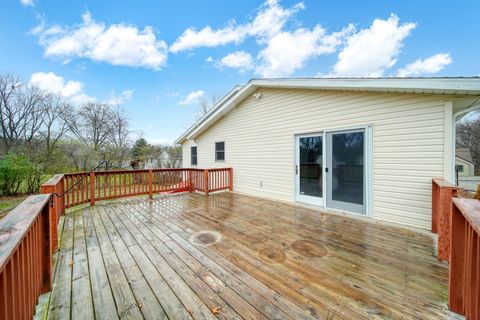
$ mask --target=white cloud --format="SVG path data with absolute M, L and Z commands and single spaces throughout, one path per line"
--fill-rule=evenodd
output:
M 184 99 L 179 102 L 180 105 L 189 105 L 197 102 L 202 98 L 205 96 L 205 92 L 201 90 L 197 90 L 197 91 L 190 92 Z
M 259 9 L 254 19 L 249 23 L 237 25 L 235 21 L 231 20 L 224 28 L 217 29 L 207 26 L 200 30 L 191 27 L 185 30 L 181 36 L 176 39 L 169 49 L 172 52 L 178 52 L 192 49 L 200 47 L 213 47 L 223 45 L 230 43 L 241 43 L 248 36 L 256 37 L 259 42 L 263 42 L 279 32 L 291 16 L 304 7 L 303 3 L 297 3 L 292 8 L 286 9 L 280 6 L 277 0 L 267 0 Z
M 74 58 L 87 58 L 95 61 L 104 62 L 114 65 L 119 65 L 150 68 L 156 70 L 164 66 L 167 60 L 167 44 L 161 40 L 157 40 L 153 27 L 147 26 L 142 30 L 130 25 L 122 24 L 115 24 L 108 26 L 104 23 L 94 21 L 88 12 L 82 16 L 82 23 L 71 27 L 64 27 L 56 26 L 48 27 L 43 23 L 33 29 L 32 33 L 39 36 L 39 43 L 45 48 L 44 56 L 61 58 L 67 63 Z
M 34 1 L 32 0 L 20 0 L 21 4 L 25 6 L 34 6 Z
M 451 55 L 447 53 L 440 53 L 425 59 L 418 59 L 404 68 L 399 69 L 397 72 L 397 77 L 404 77 L 417 76 L 423 74 L 432 74 L 440 71 L 446 66 L 452 63 Z
M 324 54 L 329 54 L 335 52 L 338 46 L 342 44 L 344 40 L 354 29 L 352 25 L 350 25 L 339 32 L 328 34 L 325 29 L 318 25 L 311 30 L 300 28 L 292 32 L 281 32 L 268 40 L 267 47 L 262 50 L 258 56 L 261 62 L 257 67 L 257 72 L 264 77 L 278 77 L 287 76 L 299 69 L 303 67 L 306 61 Z
M 409 23 L 399 24 L 399 19 L 396 15 L 392 14 L 387 20 L 375 19 L 370 28 L 362 30 L 350 36 L 347 40 L 346 45 L 339 54 L 337 63 L 333 66 L 333 72 L 328 76 L 343 77 L 379 77 L 383 75 L 385 71 L 395 65 L 404 40 L 416 26 L 414 23 Z
M 115 92 L 111 94 L 110 98 L 106 101 L 108 104 L 115 105 L 121 105 L 125 103 L 130 100 L 133 96 L 134 90 L 132 89 L 128 90 L 125 90 L 118 95 Z
M 76 104 L 80 104 L 88 102 L 95 101 L 95 98 L 89 96 L 83 92 L 83 83 L 76 81 L 70 80 L 66 81 L 63 77 L 59 76 L 52 72 L 44 73 L 46 72 L 39 72 L 31 75 L 30 84 L 36 86 L 41 89 L 50 92 L 57 94 L 63 97 L 70 102 Z
M 224 57 L 218 62 L 218 66 L 221 67 L 226 67 L 239 69 L 242 72 L 252 68 L 253 62 L 252 56 L 248 53 L 244 51 L 238 51 L 231 53 Z

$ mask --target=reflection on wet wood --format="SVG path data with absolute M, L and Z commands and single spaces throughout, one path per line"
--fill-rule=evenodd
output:
M 110 317 L 193 319 L 373 319 L 377 318 L 410 319 L 443 319 L 454 316 L 447 309 L 448 270 L 446 265 L 437 261 L 433 255 L 433 241 L 429 235 L 345 216 L 329 214 L 307 208 L 230 193 L 221 193 L 207 197 L 195 194 L 184 194 L 156 197 L 151 201 L 138 198 L 106 203 L 68 213 L 62 240 L 61 252 L 64 256 L 56 274 L 56 285 L 51 310 L 62 308 L 76 308 L 84 314 L 95 314 L 97 318 Z M 77 295 L 77 286 L 67 282 L 71 273 L 76 280 L 90 286 L 91 294 L 84 294 L 86 300 L 68 301 L 68 297 Z

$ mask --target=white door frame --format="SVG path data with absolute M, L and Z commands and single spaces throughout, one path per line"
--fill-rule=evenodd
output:
M 294 135 L 294 146 L 295 150 L 294 169 L 299 165 L 299 149 L 298 144 L 301 137 L 317 136 L 322 135 L 322 171 L 326 163 L 326 143 L 325 138 L 327 133 L 352 130 L 364 129 L 365 134 L 364 147 L 365 164 L 364 165 L 366 169 L 365 194 L 365 214 L 345 211 L 327 207 L 326 203 L 327 181 L 326 177 L 323 176 L 322 181 L 323 185 L 322 186 L 323 189 L 321 201 L 314 203 L 301 201 L 298 196 L 299 194 L 299 177 L 294 170 L 294 201 L 302 203 L 317 205 L 329 210 L 367 217 L 373 217 L 373 146 L 373 124 L 369 124 L 365 125 L 359 125 L 327 128 L 324 130 L 314 131 L 310 133 L 302 132 Z

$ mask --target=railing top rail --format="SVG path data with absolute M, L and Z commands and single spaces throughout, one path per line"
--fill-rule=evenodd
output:
M 458 189 L 459 187 L 455 185 L 447 180 L 443 178 L 434 178 L 433 181 L 436 184 L 441 187 L 448 188 Z
M 203 172 L 205 170 L 214 171 L 229 170 L 232 168 L 230 167 L 223 167 L 221 168 L 165 168 L 143 169 L 131 169 L 113 170 L 99 171 L 95 171 L 96 176 L 97 175 L 106 174 L 112 174 L 118 173 L 120 174 L 125 173 L 140 172 L 138 173 L 145 172 L 149 172 L 147 171 L 151 170 L 154 172 L 180 171 L 199 171 Z M 68 173 L 62 174 L 65 176 L 89 174 L 89 172 L 86 172 L 82 171 L 83 172 Z
M 480 201 L 474 199 L 458 198 L 453 198 L 453 202 L 475 231 L 478 234 L 480 234 Z
M 59 183 L 64 177 L 64 174 L 57 174 L 53 176 L 52 176 L 49 180 L 42 184 L 42 186 L 46 186 L 55 185 Z
M 30 196 L 9 213 L 9 214 L 0 221 L 0 272 L 2 272 L 10 258 L 20 244 L 22 240 L 33 223 L 44 207 L 49 201 L 50 197 L 47 193 L 40 195 L 36 195 Z

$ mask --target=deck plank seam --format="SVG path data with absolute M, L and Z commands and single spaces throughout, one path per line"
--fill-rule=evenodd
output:
M 268 299 L 260 293 L 255 290 L 256 289 L 251 288 L 251 290 L 253 290 L 260 296 L 261 296 L 268 301 Z M 146 207 L 142 203 L 139 203 L 139 204 L 144 212 L 146 211 Z M 237 280 L 242 282 L 246 284 L 247 285 L 243 280 L 238 278 L 234 275 L 232 274 Z M 176 232 L 172 230 L 172 234 L 176 234 Z M 236 289 L 234 287 L 233 289 L 230 285 L 226 284 L 229 286 L 234 290 Z M 178 241 L 177 241 L 172 238 L 176 243 L 178 243 Z M 166 225 L 165 225 L 166 227 L 171 229 L 171 227 L 169 227 Z M 181 244 L 178 244 L 181 248 L 182 247 Z M 219 266 L 219 268 L 223 269 L 223 267 Z M 199 262 L 202 264 L 200 260 Z M 256 306 L 251 305 L 254 307 Z M 258 311 L 262 312 L 261 310 Z M 196 259 L 195 256 L 194 259 Z M 276 292 L 273 290 L 272 290 L 272 291 Z M 215 263 L 214 260 L 213 262 Z M 231 272 L 226 272 L 229 273 Z M 143 207 L 141 206 L 143 205 Z M 166 219 L 165 217 L 164 219 Z M 263 283 L 262 285 L 264 285 Z M 270 287 L 269 289 L 271 289 Z M 283 310 L 282 312 L 284 312 Z
M 175 266 L 172 266 L 171 262 L 156 248 L 153 246 L 158 253 L 163 256 L 165 260 L 170 266 L 179 276 L 182 279 L 184 279 L 184 275 L 177 272 Z M 233 312 L 234 310 L 230 304 L 223 298 L 219 295 L 218 294 L 218 298 L 224 302 L 227 307 L 231 308 Z M 215 292 L 215 289 L 211 288 L 211 286 L 200 277 L 199 276 L 199 281 L 200 281 L 214 292 Z M 203 298 L 201 296 L 197 295 L 204 304 L 208 307 L 207 301 Z M 139 221 L 155 235 L 155 232 L 154 232 L 148 227 L 146 223 L 139 220 Z M 192 287 L 184 280 L 186 284 L 190 287 L 193 292 L 195 292 L 195 291 L 194 287 Z M 186 266 L 192 273 L 196 274 L 194 270 L 192 270 L 187 264 Z M 216 307 L 214 306 L 210 307 L 208 308 L 210 309 Z M 147 240 L 151 242 L 151 241 L 147 239 Z M 176 254 L 174 253 L 172 252 L 172 254 Z

